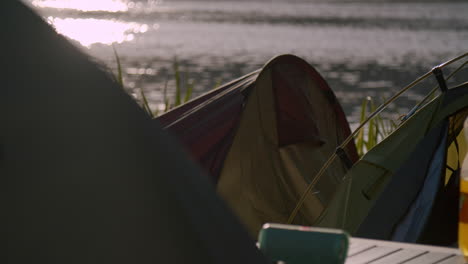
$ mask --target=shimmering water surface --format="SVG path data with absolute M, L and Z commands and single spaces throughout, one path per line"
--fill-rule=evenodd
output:
M 160 107 L 164 87 L 166 82 L 170 91 L 174 84 L 172 64 L 176 57 L 186 77 L 194 81 L 197 94 L 210 89 L 218 82 L 226 82 L 257 69 L 274 56 L 286 53 L 295 54 L 305 59 L 323 75 L 337 95 L 351 121 L 356 122 L 360 103 L 367 95 L 379 99 L 390 95 L 439 63 L 468 51 L 468 1 L 415 2 L 375 1 L 348 1 L 344 2 L 312 1 L 253 1 L 198 1 L 182 2 L 178 1 L 48 0 L 26 1 L 34 8 L 62 34 L 72 39 L 87 52 L 112 68 L 116 67 L 111 44 L 113 43 L 121 59 L 126 86 L 137 94 L 139 89 L 143 89 L 154 108 Z M 421 86 L 407 93 L 393 107 L 402 114 L 428 90 Z M 459 74 L 452 83 L 468 80 L 468 70 Z

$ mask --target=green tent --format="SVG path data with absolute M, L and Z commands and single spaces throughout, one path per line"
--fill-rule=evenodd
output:
M 262 69 L 240 78 L 189 102 L 161 116 L 155 120 L 161 122 L 165 128 L 178 138 L 190 153 L 193 159 L 200 163 L 210 174 L 220 196 L 224 198 L 246 226 L 254 238 L 258 232 L 265 222 L 274 222 L 285 223 L 300 196 L 329 156 L 337 151 L 337 147 L 350 133 L 349 125 L 338 101 L 330 87 L 317 71 L 304 60 L 292 55 L 280 55 L 267 62 Z M 336 161 L 318 183 L 314 191 L 316 195 L 309 197 L 295 223 L 310 226 L 318 217 L 333 196 L 341 177 L 352 163 L 358 159 L 353 141 L 347 146 L 342 150 L 343 160 Z
M 420 242 L 438 244 L 450 244 L 455 242 L 458 210 L 458 186 L 460 167 L 466 153 L 466 146 L 464 138 L 463 123 L 468 114 L 468 82 L 451 89 L 445 90 L 428 104 L 418 110 L 399 126 L 397 130 L 368 152 L 348 171 L 339 187 L 335 197 L 315 224 L 319 226 L 344 228 L 352 234 L 364 237 L 412 242 Z
M 291 55 L 284 55 L 275 58 L 265 65 L 252 86 L 247 99 L 229 151 L 224 162 L 217 188 L 221 196 L 226 200 L 255 236 L 265 222 L 285 223 L 296 202 L 319 169 L 325 163 L 328 156 L 335 152 L 338 146 L 350 133 L 349 125 L 338 101 L 325 81 L 315 69 L 303 60 Z M 344 161 L 339 160 L 330 167 L 326 175 L 317 182 L 314 195 L 309 197 L 295 223 L 303 225 L 311 225 L 328 205 L 335 192 L 342 175 L 348 170 L 347 163 L 351 163 L 358 158 L 353 144 L 349 144 L 345 150 L 347 154 Z

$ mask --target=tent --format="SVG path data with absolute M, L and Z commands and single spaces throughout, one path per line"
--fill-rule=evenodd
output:
M 0 138 L 0 187 L 2 250 L 2 263 L 269 263 L 256 248 L 254 242 L 234 215 L 217 195 L 213 186 L 197 165 L 190 161 L 176 141 L 151 120 L 129 95 L 99 66 L 51 28 L 47 23 L 19 1 L 7 0 L 0 9 L 0 23 L 7 26 L 2 31 L 0 70 L 1 81 L 0 114 L 1 125 Z
M 453 245 L 457 239 L 458 203 L 458 187 L 460 167 L 467 151 L 463 128 L 463 124 L 468 114 L 468 82 L 451 89 L 444 89 L 440 95 L 412 114 L 389 136 L 368 152 L 347 172 L 334 197 L 316 225 L 321 226 L 343 228 L 354 235 L 369 238 L 446 245 Z M 441 88 L 446 85 L 442 79 Z
M 328 156 L 335 152 L 338 145 L 351 133 L 344 114 L 334 94 L 325 81 L 315 69 L 302 59 L 292 55 L 282 55 L 271 60 L 259 71 L 254 72 L 217 89 L 157 118 L 155 122 L 159 122 L 184 144 L 194 160 L 199 161 L 210 174 L 219 194 L 225 199 L 247 227 L 254 238 L 264 222 L 274 222 L 285 223 L 300 196 Z M 333 164 L 327 175 L 318 182 L 314 196 L 309 198 L 295 224 L 311 225 L 326 207 L 335 192 L 336 187 L 350 164 L 357 160 L 356 149 L 352 143 L 344 149 L 337 150 L 342 154 L 343 159 Z

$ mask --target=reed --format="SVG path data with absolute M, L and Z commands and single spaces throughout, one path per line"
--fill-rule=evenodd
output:
M 367 151 L 368 151 L 389 135 L 396 129 L 398 125 L 395 121 L 390 119 L 384 118 L 380 115 L 379 115 L 372 119 L 358 132 L 355 137 L 355 143 L 359 157 L 363 156 Z M 361 104 L 360 113 L 360 123 L 364 122 L 369 116 L 372 113 L 377 109 L 377 107 L 374 101 L 371 97 L 366 97 Z
M 177 58 L 175 56 L 172 67 L 174 76 L 175 86 L 175 91 L 172 98 L 169 98 L 167 91 L 168 85 L 168 81 L 165 82 L 163 89 L 163 101 L 164 105 L 162 113 L 158 109 L 152 110 L 150 106 L 146 95 L 142 89 L 140 89 L 140 100 L 138 100 L 140 106 L 152 119 L 163 113 L 167 112 L 173 108 L 185 103 L 192 99 L 193 92 L 195 85 L 195 81 L 190 79 L 188 71 L 181 71 Z M 117 68 L 116 71 L 115 78 L 124 90 L 128 91 L 125 87 L 123 79 L 122 67 L 119 55 L 114 46 L 112 45 L 113 50 Z M 182 91 L 185 90 L 185 94 L 182 97 Z

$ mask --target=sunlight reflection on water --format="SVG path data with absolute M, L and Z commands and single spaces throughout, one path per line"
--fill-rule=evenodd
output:
M 82 45 L 89 48 L 92 44 L 99 43 L 109 45 L 113 43 L 120 43 L 133 40 L 138 33 L 145 33 L 148 29 L 148 25 L 139 23 L 110 19 L 88 18 L 57 17 L 53 15 L 47 17 L 48 22 L 53 25 L 57 32 L 77 41 Z M 43 8 L 49 8 L 59 10 L 73 10 L 85 13 L 90 12 L 103 12 L 110 13 L 121 12 L 127 12 L 135 3 L 122 0 L 35 0 L 31 2 L 33 6 Z
M 300 56 L 317 68 L 334 90 L 350 120 L 359 120 L 359 107 L 364 97 L 387 98 L 400 87 L 404 86 L 435 65 L 466 51 L 466 44 L 468 40 L 468 3 L 456 0 L 422 2 L 418 0 L 398 1 L 347 0 L 275 1 L 266 0 L 246 1 L 225 0 L 221 1 L 192 0 L 188 1 L 130 0 L 21 0 L 28 2 L 62 34 L 80 42 L 89 54 L 101 60 L 111 68 L 115 69 L 115 56 L 110 46 L 113 42 L 121 60 L 125 86 L 135 94 L 140 94 L 140 89 L 145 91 L 150 104 L 154 107 L 164 101 L 163 96 L 166 86 L 169 93 L 174 92 L 173 63 L 175 58 L 179 58 L 182 71 L 186 73 L 186 78 L 196 82 L 194 96 L 210 89 L 217 83 L 229 81 L 261 67 L 266 61 L 279 54 L 290 53 Z M 425 86 L 418 86 L 400 99 L 395 107 L 399 113 L 404 113 L 426 93 Z
M 120 12 L 124 12 L 128 10 L 127 3 L 122 1 L 116 0 L 35 0 L 31 3 L 37 7 L 55 8 L 62 9 L 73 9 L 83 11 L 97 11 Z
M 54 26 L 57 32 L 77 41 L 84 46 L 88 47 L 95 43 L 100 43 L 109 45 L 113 43 L 120 43 L 133 40 L 136 35 L 133 34 L 144 33 L 148 30 L 148 26 L 146 24 L 128 23 L 110 20 L 98 19 L 80 19 L 66 18 L 64 19 L 60 18 L 48 17 L 48 21 Z

